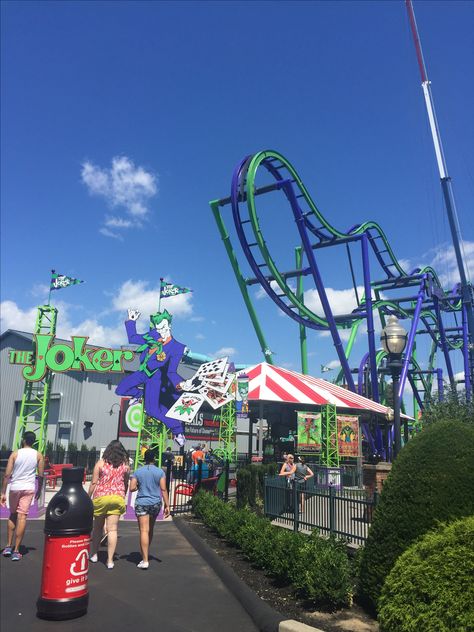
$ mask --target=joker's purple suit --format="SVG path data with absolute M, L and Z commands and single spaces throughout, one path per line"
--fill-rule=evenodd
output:
M 163 344 L 162 349 L 163 359 L 158 359 L 158 353 L 154 352 L 150 353 L 150 348 L 145 349 L 140 356 L 141 369 L 125 377 L 116 388 L 116 394 L 120 396 L 130 396 L 136 398 L 144 397 L 144 409 L 146 413 L 162 422 L 176 435 L 184 432 L 182 424 L 177 420 L 167 417 L 168 407 L 160 402 L 162 391 L 166 391 L 166 383 L 167 379 L 175 388 L 184 379 L 176 372 L 186 346 L 171 338 L 164 344 L 155 328 L 147 332 L 148 336 Z M 136 320 L 127 320 L 125 323 L 129 344 L 146 344 L 146 340 L 143 335 L 136 333 Z M 179 398 L 175 391 L 172 395 L 174 402 Z M 143 385 L 143 391 L 139 386 Z

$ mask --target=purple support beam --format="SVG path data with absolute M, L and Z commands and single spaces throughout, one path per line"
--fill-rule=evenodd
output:
M 465 388 L 466 400 L 470 402 L 471 396 L 471 378 L 470 374 L 469 353 L 469 341 L 468 320 L 467 307 L 465 303 L 463 303 L 462 310 L 462 321 L 463 343 L 464 377 L 465 375 Z
M 444 327 L 441 316 L 441 311 L 439 306 L 439 302 L 437 297 L 433 296 L 435 309 L 438 323 L 440 337 L 441 347 L 442 348 L 446 364 L 449 380 L 453 389 L 455 388 L 455 384 L 454 375 L 453 371 L 446 338 Z
M 365 353 L 360 363 L 358 371 L 358 394 L 363 395 L 364 372 L 364 368 L 366 364 L 369 357 L 369 353 Z
M 421 410 L 423 410 L 424 406 L 423 402 L 417 389 L 417 386 L 413 377 L 409 372 L 407 376 L 410 384 L 412 386 L 413 394 Z
M 285 192 L 291 205 L 295 220 L 308 261 L 309 266 L 319 295 L 324 313 L 333 341 L 347 384 L 352 392 L 356 392 L 355 386 L 351 372 L 331 309 L 328 300 L 325 289 L 305 227 L 305 221 L 297 200 L 292 186 L 285 185 Z
M 365 423 L 361 424 L 363 432 L 363 433 L 367 440 L 369 444 L 371 454 L 376 454 L 377 451 L 373 436 L 370 430 L 369 424 Z
M 368 253 L 368 236 L 364 233 L 361 240 L 363 269 L 364 287 L 367 318 L 367 329 L 369 353 L 369 365 L 371 377 L 371 383 L 372 389 L 371 396 L 374 401 L 379 402 L 379 396 L 377 372 L 376 359 L 376 353 L 374 333 L 374 323 L 372 307 L 369 258 Z
M 402 399 L 407 376 L 408 370 L 412 355 L 415 337 L 418 324 L 425 295 L 425 291 L 427 275 L 423 275 L 420 285 L 414 314 L 408 339 L 408 343 L 406 351 L 400 378 L 399 391 L 398 393 L 400 400 Z
M 382 459 L 384 459 L 385 460 L 387 456 L 386 453 L 383 437 L 383 432 L 381 426 L 378 424 L 376 428 L 376 444 L 377 452 L 381 455 Z
M 444 399 L 444 389 L 443 372 L 441 368 L 437 368 L 439 369 L 436 369 L 437 376 L 438 392 L 438 397 L 439 401 L 443 401 Z

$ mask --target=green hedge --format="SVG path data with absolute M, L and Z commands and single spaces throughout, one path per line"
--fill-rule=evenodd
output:
M 197 516 L 201 517 L 205 524 L 230 544 L 238 547 L 249 561 L 258 568 L 263 569 L 270 575 L 281 582 L 292 583 L 299 596 L 319 606 L 334 608 L 350 605 L 352 598 L 352 585 L 349 559 L 344 545 L 334 539 L 321 538 L 315 533 L 310 537 L 271 525 L 269 520 L 247 510 L 240 510 L 201 490 L 193 499 L 193 508 Z
M 241 509 L 248 507 L 254 508 L 258 505 L 263 503 L 264 489 L 264 479 L 266 475 L 274 475 L 277 471 L 278 465 L 275 463 L 255 465 L 253 464 L 242 467 L 237 470 L 237 507 Z
M 474 627 L 474 515 L 447 525 L 442 525 L 436 530 L 428 533 L 400 556 L 385 582 L 379 602 L 379 620 L 382 632 L 409 632 L 416 630 L 427 632 L 466 632 Z
M 453 421 L 445 421 L 433 425 L 412 439 L 401 451 L 384 486 L 363 553 L 360 566 L 360 587 L 362 599 L 376 607 L 385 580 L 397 559 L 415 540 L 441 522 L 448 522 L 474 513 L 474 426 Z

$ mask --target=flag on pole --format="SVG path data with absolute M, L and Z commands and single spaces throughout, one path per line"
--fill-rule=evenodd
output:
M 175 296 L 180 294 L 192 292 L 192 290 L 188 288 L 180 287 L 171 283 L 168 283 L 162 280 L 161 279 L 160 292 L 160 299 Z
M 333 369 L 324 365 L 321 365 L 321 373 L 329 372 L 333 370 Z
M 56 273 L 55 270 L 51 270 L 52 274 L 50 286 L 50 291 L 57 290 L 73 285 L 82 283 L 84 281 L 70 277 L 60 274 Z

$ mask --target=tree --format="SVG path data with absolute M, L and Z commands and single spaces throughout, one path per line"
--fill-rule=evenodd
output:
M 437 422 L 449 420 L 453 421 L 457 421 L 465 423 L 474 423 L 474 403 L 473 399 L 468 401 L 465 390 L 457 392 L 448 387 L 444 394 L 443 400 L 436 399 L 423 410 L 421 421 L 423 426 L 427 426 Z

